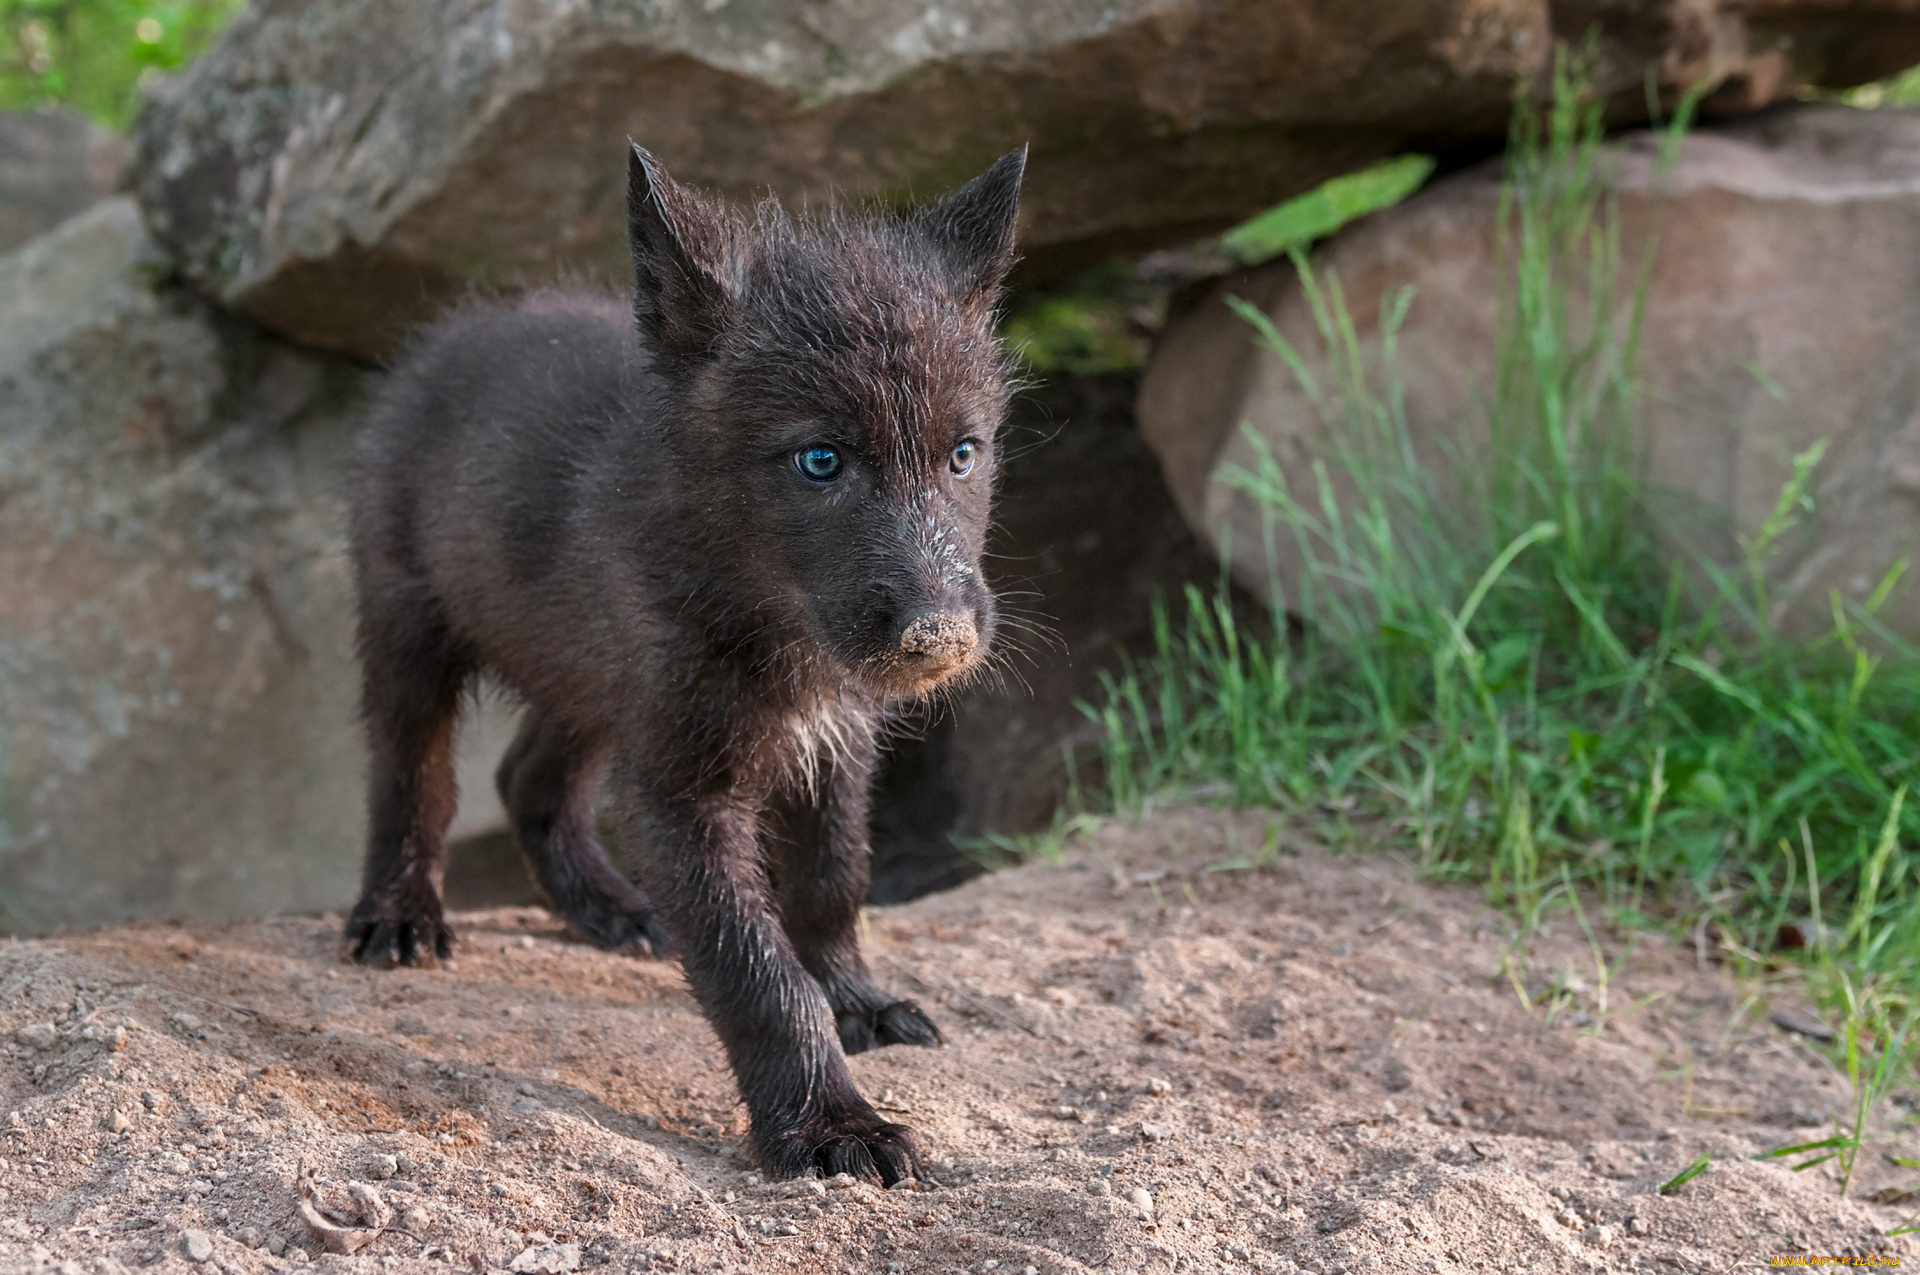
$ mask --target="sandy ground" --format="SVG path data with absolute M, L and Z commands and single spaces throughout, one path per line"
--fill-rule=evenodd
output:
M 387 1270 L 901 1272 L 1398 1272 L 1760 1269 L 1773 1254 L 1913 1254 L 1907 1240 L 1883 1238 L 1905 1210 L 1862 1200 L 1900 1180 L 1876 1146 L 1850 1199 L 1824 1168 L 1799 1175 L 1750 1154 L 1812 1136 L 1844 1091 L 1806 1040 L 1771 1023 L 1765 1002 L 1684 944 L 1601 936 L 1615 970 L 1603 991 L 1586 941 L 1563 916 L 1508 978 L 1509 925 L 1466 889 L 1424 885 L 1386 857 L 1333 858 L 1284 838 L 1278 862 L 1253 870 L 1205 871 L 1261 845 L 1260 816 L 1175 811 L 1078 841 L 1062 861 L 1002 873 L 870 918 L 869 952 L 882 977 L 926 1002 L 950 1036 L 944 1050 L 891 1049 L 852 1060 L 867 1095 L 920 1131 L 938 1179 L 909 1192 L 841 1182 L 764 1183 L 743 1156 L 743 1117 L 718 1051 L 673 965 L 613 957 L 571 942 L 538 908 L 466 913 L 455 969 L 369 973 L 335 960 L 336 917 L 122 928 L 0 946 L 1 1271 Z M 336 1255 L 298 1212 L 303 1172 L 313 1216 L 355 1255 Z M 1657 1185 L 1709 1150 L 1713 1167 L 1668 1196 Z

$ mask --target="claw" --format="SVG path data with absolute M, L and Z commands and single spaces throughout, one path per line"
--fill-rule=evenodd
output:
M 589 942 L 605 950 L 642 958 L 671 955 L 672 945 L 665 930 L 651 912 L 623 912 L 611 915 L 569 919 L 573 927 Z
M 910 1000 L 900 1000 L 886 1007 L 877 1015 L 875 1030 L 879 1042 L 884 1045 L 901 1044 L 931 1047 L 944 1044 L 944 1038 L 939 1028 L 917 1003 Z
M 818 1116 L 800 1129 L 761 1144 L 761 1158 L 770 1170 L 782 1176 L 802 1176 L 812 1173 L 828 1177 L 843 1173 L 891 1186 L 901 1181 L 920 1176 L 919 1158 L 912 1131 L 906 1126 L 887 1122 L 869 1107 L 834 1117 Z
M 944 1037 L 932 1019 L 913 1001 L 900 999 L 875 1010 L 853 1009 L 836 1014 L 836 1023 L 844 1052 L 850 1055 L 889 1045 L 937 1046 L 944 1043 Z
M 357 910 L 344 929 L 342 957 L 360 964 L 386 968 L 403 966 L 429 968 L 452 958 L 453 934 L 439 916 L 424 916 L 402 919 L 369 917 Z

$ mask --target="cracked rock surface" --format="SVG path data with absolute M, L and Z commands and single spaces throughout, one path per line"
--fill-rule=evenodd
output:
M 386 351 L 407 325 L 471 286 L 545 282 L 568 272 L 614 281 L 628 277 L 623 211 L 626 138 L 652 148 L 680 179 L 749 199 L 768 190 L 817 204 L 833 190 L 895 200 L 944 190 L 1014 147 L 1032 144 L 1021 240 L 1029 277 L 1053 275 L 1114 253 L 1185 243 L 1337 174 L 1402 151 L 1491 147 L 1505 137 L 1515 76 L 1542 76 L 1555 43 L 1597 29 L 1601 84 L 1622 123 L 1644 117 L 1646 68 L 1670 88 L 1710 79 L 1713 110 L 1736 111 L 1794 98 L 1804 86 L 1862 83 L 1920 58 L 1920 17 L 1909 5 L 1835 6 L 1822 0 L 1637 0 L 1597 5 L 1528 0 L 1225 0 L 699 0 L 499 4 L 478 0 L 260 0 L 145 111 L 136 128 L 135 183 L 149 218 L 194 285 L 297 341 L 364 354 Z

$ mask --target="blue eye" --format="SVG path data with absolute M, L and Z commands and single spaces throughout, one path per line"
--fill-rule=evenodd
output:
M 964 440 L 953 448 L 950 459 L 950 469 L 957 477 L 965 477 L 974 466 L 978 445 L 972 440 Z
M 802 475 L 813 481 L 825 483 L 833 479 L 841 472 L 842 462 L 837 449 L 828 446 L 816 445 L 802 449 L 794 455 L 794 463 Z

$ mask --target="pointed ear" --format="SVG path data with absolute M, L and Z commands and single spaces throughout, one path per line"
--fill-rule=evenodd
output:
M 983 173 L 949 194 L 931 210 L 929 232 L 942 245 L 963 283 L 963 292 L 970 296 L 996 293 L 1015 261 L 1015 243 L 1020 189 L 1027 156 L 1026 146 L 999 159 Z
M 628 230 L 635 271 L 634 310 L 637 326 L 667 361 L 679 365 L 708 355 L 720 335 L 735 294 L 736 243 L 734 222 L 724 210 L 673 180 L 650 152 L 630 142 L 628 197 Z

